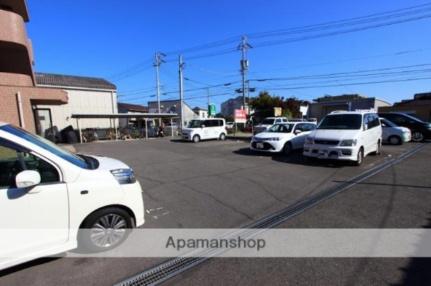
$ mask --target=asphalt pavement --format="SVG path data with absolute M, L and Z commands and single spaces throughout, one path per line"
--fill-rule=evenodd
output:
M 241 140 L 211 141 L 195 144 L 165 138 L 150 140 L 88 143 L 75 146 L 78 152 L 117 158 L 129 164 L 134 170 L 143 187 L 146 212 L 146 228 L 220 228 L 239 227 L 344 181 L 391 158 L 398 156 L 416 145 L 385 146 L 382 155 L 367 157 L 363 165 L 358 167 L 336 162 L 307 162 L 298 151 L 289 156 L 263 154 L 250 152 L 247 143 Z M 428 174 L 417 170 L 430 168 L 428 147 L 419 154 L 373 178 L 354 188 L 286 223 L 285 227 L 370 227 L 374 221 L 374 227 L 418 227 L 427 223 L 424 212 L 428 201 L 430 183 Z M 262 284 L 323 284 L 313 278 L 324 278 L 336 283 L 349 280 L 338 278 L 337 270 L 339 264 L 346 273 L 351 273 L 349 266 L 356 270 L 358 260 L 334 261 L 298 259 L 215 259 L 171 281 L 177 283 L 201 285 L 205 284 L 248 285 L 252 282 Z M 42 259 L 0 272 L 0 285 L 110 285 L 160 262 L 163 259 L 131 258 L 62 258 L 50 259 Z M 394 272 L 394 267 L 401 263 L 393 260 L 386 263 L 392 267 L 379 267 Z M 395 216 L 403 208 L 404 215 Z

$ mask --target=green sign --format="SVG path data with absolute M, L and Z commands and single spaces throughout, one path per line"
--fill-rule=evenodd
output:
M 208 116 L 215 116 L 216 114 L 216 108 L 215 104 L 210 104 L 208 107 Z

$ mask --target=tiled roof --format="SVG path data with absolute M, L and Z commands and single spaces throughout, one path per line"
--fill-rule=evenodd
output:
M 116 86 L 108 81 L 104 79 L 100 78 L 89 77 L 75 76 L 54 74 L 42 73 L 36 73 L 36 81 L 38 85 L 58 86 L 67 87 L 87 88 L 98 89 L 105 89 L 116 90 Z
M 118 105 L 118 109 L 138 112 L 142 112 L 147 113 L 148 111 L 148 107 L 140 105 L 124 103 L 120 103 L 119 101 Z

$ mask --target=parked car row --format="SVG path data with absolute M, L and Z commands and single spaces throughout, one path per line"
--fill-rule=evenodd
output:
M 402 144 L 411 140 L 412 134 L 409 128 L 398 126 L 386 118 L 396 118 L 393 114 L 378 114 L 368 110 L 363 111 L 335 111 L 323 118 L 319 125 L 314 122 L 290 122 L 280 118 L 269 118 L 267 122 L 277 122 L 262 132 L 255 134 L 250 143 L 250 150 L 265 152 L 282 152 L 288 155 L 292 150 L 303 149 L 303 156 L 321 159 L 331 159 L 353 161 L 358 165 L 362 164 L 364 157 L 371 153 L 379 154 L 383 142 L 391 144 Z M 420 122 L 413 117 L 402 114 L 394 114 L 405 118 L 404 122 L 409 122 L 410 126 L 416 133 L 416 141 L 421 141 L 426 137 L 429 131 L 429 124 Z

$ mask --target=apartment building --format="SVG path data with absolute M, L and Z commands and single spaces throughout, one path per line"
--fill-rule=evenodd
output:
M 33 110 L 34 106 L 40 104 L 51 106 L 56 106 L 68 103 L 67 93 L 63 89 L 48 87 L 38 87 L 33 68 L 34 62 L 32 46 L 31 42 L 27 35 L 26 24 L 29 20 L 29 16 L 25 0 L 0 0 L 0 121 L 11 123 L 22 127 L 32 132 L 36 131 L 38 123 L 38 119 Z

